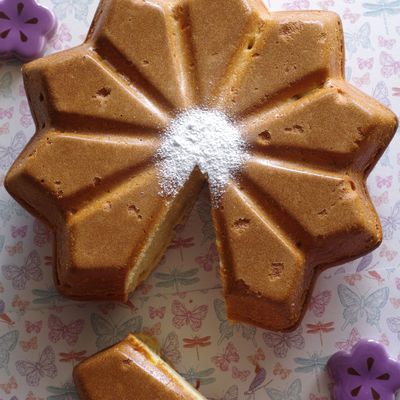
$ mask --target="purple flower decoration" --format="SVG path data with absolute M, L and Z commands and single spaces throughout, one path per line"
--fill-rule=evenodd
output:
M 328 362 L 327 366 L 330 374 L 334 382 L 334 400 L 394 400 L 396 391 L 400 389 L 400 364 L 395 361 L 390 359 L 382 345 L 376 342 L 363 340 L 354 346 L 351 353 L 339 352 L 333 355 Z
M 51 37 L 55 30 L 56 26 L 56 19 L 53 13 L 45 7 L 39 5 L 33 0 L 0 0 L 0 58 L 10 58 L 14 56 L 24 61 L 31 60 L 42 56 L 47 40 Z

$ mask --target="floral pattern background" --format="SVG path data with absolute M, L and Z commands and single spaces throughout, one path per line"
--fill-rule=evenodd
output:
M 339 349 L 348 350 L 361 337 L 376 339 L 385 345 L 392 357 L 400 360 L 400 152 L 400 136 L 396 138 L 369 179 L 370 191 L 383 223 L 385 241 L 382 246 L 372 254 L 348 264 L 328 270 L 321 275 L 314 289 L 312 300 L 301 326 L 296 332 L 285 334 L 272 333 L 244 325 L 231 326 L 226 319 L 220 281 L 218 277 L 218 264 L 206 193 L 202 195 L 186 225 L 176 228 L 176 236 L 160 266 L 132 297 L 127 305 L 107 303 L 85 304 L 65 300 L 55 291 L 52 279 L 52 235 L 46 227 L 29 215 L 11 199 L 1 185 L 0 200 L 0 400 L 72 400 L 78 398 L 72 382 L 71 372 L 74 365 L 95 352 L 123 338 L 129 331 L 143 332 L 158 339 L 162 353 L 184 377 L 211 400 L 329 400 L 329 381 L 324 367 L 329 356 Z M 266 4 L 273 10 L 322 9 L 333 10 L 342 16 L 346 33 L 347 79 L 400 114 L 400 0 L 271 0 Z M 22 84 L 19 62 L 4 62 L 0 63 L 0 182 L 15 158 L 34 132 L 34 128 Z M 98 0 L 41 0 L 43 4 L 53 9 L 59 20 L 58 32 L 48 45 L 48 53 L 62 50 L 78 44 L 83 40 L 97 5 Z

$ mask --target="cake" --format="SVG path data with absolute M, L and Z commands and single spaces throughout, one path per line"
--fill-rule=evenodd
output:
M 35 215 L 49 224 L 55 231 L 55 281 L 60 292 L 67 297 L 80 300 L 127 300 L 130 292 L 149 275 L 164 253 L 176 226 L 188 214 L 205 183 L 209 182 L 212 212 L 221 264 L 221 275 L 229 318 L 273 330 L 292 330 L 299 322 L 315 278 L 322 269 L 357 258 L 376 248 L 382 240 L 381 224 L 367 192 L 365 180 L 391 140 L 397 127 L 396 116 L 376 101 L 354 88 L 344 80 L 344 47 L 341 21 L 335 13 L 312 11 L 269 13 L 259 0 L 102 0 L 84 45 L 26 64 L 23 69 L 24 80 L 37 132 L 8 173 L 5 185 L 12 196 Z M 200 134 L 206 138 L 205 144 L 197 139 Z
M 85 360 L 74 368 L 73 376 L 80 400 L 112 400 L 116 399 L 133 400 L 204 400 L 206 399 L 188 383 L 172 368 L 142 342 L 133 335 L 129 335 L 125 340 Z

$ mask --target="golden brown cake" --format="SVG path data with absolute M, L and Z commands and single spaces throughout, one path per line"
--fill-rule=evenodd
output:
M 74 379 L 80 400 L 207 400 L 188 383 L 174 370 L 133 335 L 129 335 L 125 340 L 87 359 L 74 368 Z
M 343 34 L 340 20 L 336 14 L 316 11 L 271 13 L 257 0 L 102 0 L 86 41 L 82 46 L 28 64 L 23 69 L 25 84 L 38 132 L 13 166 L 6 179 L 6 188 L 21 204 L 52 226 L 56 234 L 56 283 L 62 294 L 75 299 L 127 300 L 129 294 L 154 268 L 169 242 L 175 225 L 188 213 L 205 181 L 212 181 L 213 214 L 221 263 L 221 272 L 229 318 L 276 330 L 291 329 L 298 323 L 313 281 L 322 268 L 354 259 L 377 247 L 382 237 L 380 222 L 367 193 L 365 179 L 393 137 L 398 123 L 394 114 L 343 80 Z M 203 164 L 180 162 L 197 136 L 174 140 L 170 133 L 184 134 L 193 129 L 178 119 L 194 110 L 208 112 L 220 118 L 214 133 L 207 123 L 197 132 L 221 139 L 225 133 L 224 124 L 242 136 L 244 157 L 238 169 L 238 158 L 230 157 L 230 137 L 202 150 Z M 157 158 L 167 136 L 177 150 L 165 165 Z M 219 176 L 219 166 L 231 160 L 232 173 Z M 180 176 L 179 165 L 192 173 Z M 216 157 L 203 158 L 216 148 Z M 242 148 L 237 139 L 234 156 Z M 174 166 L 170 176 L 166 165 Z

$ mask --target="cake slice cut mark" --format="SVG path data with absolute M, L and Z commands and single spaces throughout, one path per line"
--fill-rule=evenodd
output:
M 100 182 L 94 178 L 93 185 L 90 187 L 83 188 L 67 199 L 61 201 L 61 203 L 65 203 L 65 208 L 79 210 L 73 216 L 74 220 L 79 219 L 80 215 L 85 213 L 85 209 L 90 209 L 93 203 L 100 202 L 104 198 L 109 196 L 110 194 L 118 191 L 120 187 L 130 183 L 132 178 L 143 173 L 152 168 L 152 157 L 136 165 L 115 172 L 102 179 Z
M 180 4 L 172 7 L 167 12 L 168 19 L 167 22 L 167 29 L 169 29 L 170 35 L 171 45 L 174 50 L 177 71 L 180 76 L 181 90 L 185 95 L 185 103 L 189 107 L 197 103 L 198 89 L 196 66 L 194 56 L 190 17 L 188 4 L 182 1 Z
M 135 66 L 128 62 L 115 46 L 109 40 L 103 39 L 97 43 L 97 47 L 92 52 L 92 56 L 105 68 L 119 80 L 120 84 L 124 86 L 127 91 L 133 94 L 138 99 L 150 110 L 155 114 L 166 124 L 171 117 L 171 114 L 174 107 L 163 95 L 160 91 L 147 80 L 138 70 Z
M 297 247 L 303 249 L 309 248 L 313 242 L 312 236 L 302 227 L 298 221 L 294 218 L 271 196 L 267 193 L 244 171 L 241 175 L 240 184 L 237 188 L 238 191 L 249 200 L 250 199 L 254 206 L 257 206 L 258 212 L 263 215 L 263 219 L 269 221 L 269 225 L 273 226 L 276 231 L 276 234 L 280 237 L 287 237 L 291 242 L 293 247 Z

